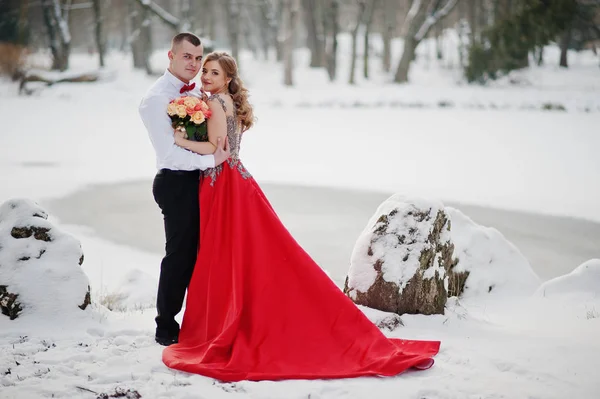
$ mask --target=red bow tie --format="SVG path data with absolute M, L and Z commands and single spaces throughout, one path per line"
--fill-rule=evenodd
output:
M 193 84 L 188 85 L 184 85 L 180 90 L 180 94 L 184 93 L 185 92 L 193 90 L 195 87 L 195 82 L 191 83 Z

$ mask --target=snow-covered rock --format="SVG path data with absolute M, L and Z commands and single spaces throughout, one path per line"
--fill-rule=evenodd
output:
M 452 270 L 455 263 L 453 256 L 453 245 L 450 239 L 450 225 L 442 203 L 433 201 L 408 199 L 400 195 L 394 195 L 381 204 L 356 243 L 351 260 L 351 264 L 344 291 L 355 303 L 384 311 L 397 313 L 442 314 L 449 293 L 458 290 L 467 275 L 457 276 Z
M 536 296 L 543 297 L 554 297 L 575 296 L 584 299 L 591 299 L 600 300 L 600 259 L 591 259 L 581 264 L 570 273 L 550 280 L 543 283 L 535 293 Z
M 405 197 L 397 194 L 391 197 L 381 204 L 358 239 L 353 252 L 344 291 L 355 303 L 384 311 L 397 313 L 438 314 L 443 313 L 447 298 L 453 296 L 468 298 L 484 295 L 531 295 L 540 285 L 540 280 L 520 251 L 495 229 L 478 225 L 458 210 L 445 206 L 439 202 Z
M 6 202 L 0 206 L 0 306 L 3 313 L 13 319 L 22 313 L 31 314 L 57 315 L 86 308 L 90 301 L 90 291 L 88 279 L 81 267 L 83 260 L 83 253 L 79 241 L 55 227 L 47 220 L 48 214 L 35 202 L 25 199 L 13 199 Z
M 461 297 L 466 298 L 475 297 L 483 295 L 520 295 L 529 296 L 540 286 L 541 282 L 527 260 L 515 246 L 510 242 L 496 229 L 479 225 L 458 210 L 450 207 L 444 207 L 451 221 L 451 240 L 454 245 L 454 254 L 458 260 L 455 272 L 469 272 Z

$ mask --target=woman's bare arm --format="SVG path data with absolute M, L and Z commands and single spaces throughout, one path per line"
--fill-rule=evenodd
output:
M 175 132 L 175 142 L 178 146 L 199 154 L 213 154 L 216 149 L 217 138 L 224 140 L 227 134 L 226 114 L 218 100 L 212 100 L 207 103 L 212 113 L 211 117 L 207 121 L 208 142 L 198 142 L 186 139 L 184 133 L 179 133 Z

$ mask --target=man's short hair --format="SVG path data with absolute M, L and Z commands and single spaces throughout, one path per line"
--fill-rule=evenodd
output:
M 180 33 L 173 37 L 171 47 L 172 50 L 178 45 L 185 40 L 189 42 L 196 47 L 201 45 L 201 40 L 195 35 L 191 33 L 183 32 L 185 33 Z

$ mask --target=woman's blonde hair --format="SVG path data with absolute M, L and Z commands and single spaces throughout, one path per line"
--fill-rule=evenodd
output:
M 217 61 L 227 76 L 231 80 L 228 86 L 229 91 L 232 96 L 237 115 L 237 119 L 241 125 L 243 132 L 251 128 L 254 122 L 254 118 L 253 109 L 248 100 L 249 95 L 247 90 L 238 74 L 238 68 L 235 59 L 226 52 L 211 52 L 205 59 L 203 65 L 211 61 Z

